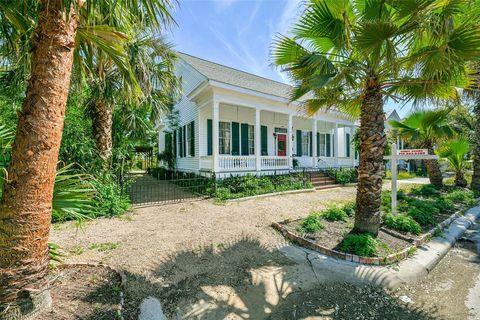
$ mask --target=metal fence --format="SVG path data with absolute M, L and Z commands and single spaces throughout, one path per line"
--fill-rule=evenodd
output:
M 122 189 L 130 198 L 133 206 L 165 204 L 209 198 L 214 194 L 215 190 L 214 176 L 210 174 L 202 174 L 202 175 L 178 172 L 164 171 L 160 172 L 153 170 L 148 174 L 127 176 L 121 183 Z

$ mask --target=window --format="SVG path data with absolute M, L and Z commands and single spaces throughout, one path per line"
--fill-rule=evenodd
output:
M 231 150 L 231 123 L 227 122 L 219 122 L 219 153 L 222 154 L 230 154 Z
M 302 155 L 308 156 L 311 154 L 310 151 L 310 135 L 308 131 L 302 131 L 302 141 L 301 139 L 302 147 Z
M 248 153 L 251 155 L 255 154 L 255 133 L 254 126 L 252 125 L 248 125 Z
M 322 133 L 320 133 L 319 138 L 319 156 L 324 157 L 326 156 L 326 134 Z
M 350 157 L 351 153 L 351 147 L 350 134 L 348 133 L 346 133 L 346 138 L 345 136 L 346 142 L 346 157 Z

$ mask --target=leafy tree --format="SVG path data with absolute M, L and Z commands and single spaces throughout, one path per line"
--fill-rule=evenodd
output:
M 468 140 L 464 138 L 458 138 L 458 139 L 447 141 L 443 143 L 437 152 L 440 157 L 446 158 L 455 170 L 455 184 L 460 187 L 467 187 L 467 181 L 464 176 L 466 165 L 467 155 L 470 149 Z
M 18 88 L 26 88 L 11 153 L 11 160 L 0 203 L 0 244 L 2 255 L 0 262 L 0 312 L 8 319 L 32 316 L 51 302 L 48 286 L 48 238 L 50 226 L 54 185 L 65 111 L 74 60 L 81 57 L 75 55 L 81 45 L 105 52 L 119 68 L 121 72 L 133 75 L 123 44 L 127 38 L 113 27 L 96 24 L 98 10 L 112 13 L 111 17 L 121 19 L 133 25 L 138 19 L 149 19 L 157 29 L 169 14 L 170 2 L 166 0 L 119 1 L 115 0 L 88 1 L 80 0 L 24 0 L 18 1 L 0 0 L 0 27 L 2 61 L 4 65 L 1 80 L 17 79 Z
M 273 55 L 274 63 L 290 75 L 295 86 L 292 95 L 292 100 L 299 100 L 311 115 L 323 108 L 335 108 L 356 116 L 360 115 L 360 159 L 357 198 L 358 209 L 355 218 L 355 231 L 378 234 L 380 222 L 380 199 L 383 171 L 383 156 L 386 139 L 384 131 L 384 117 L 383 105 L 386 99 L 420 102 L 432 99 L 458 99 L 456 87 L 463 87 L 469 84 L 466 74 L 465 62 L 479 55 L 480 35 L 478 21 L 457 13 L 473 11 L 469 0 L 451 1 L 430 0 L 414 1 L 377 0 L 308 0 L 303 14 L 293 28 L 291 37 L 280 35 L 274 44 Z
M 419 147 L 428 149 L 430 154 L 434 154 L 434 146 L 442 139 L 454 137 L 455 132 L 449 123 L 449 115 L 452 109 L 447 109 L 431 110 L 414 112 L 401 121 L 391 120 L 390 124 L 393 129 L 398 132 L 401 137 L 408 140 L 411 144 Z M 443 179 L 438 160 L 425 160 L 430 183 L 438 187 L 443 187 Z

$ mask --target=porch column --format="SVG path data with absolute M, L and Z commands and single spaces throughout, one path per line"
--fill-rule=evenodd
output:
M 355 127 L 353 126 L 351 127 L 350 138 L 350 152 L 352 163 L 352 167 L 355 167 L 355 145 L 353 141 L 353 139 L 355 132 Z
M 312 167 L 316 167 L 317 165 L 317 121 L 318 120 L 314 119 L 312 121 Z
M 288 118 L 287 137 L 287 150 L 288 164 L 289 168 L 293 168 L 292 150 L 293 150 L 292 136 L 293 128 L 293 118 L 292 114 L 288 114 Z
M 260 121 L 261 111 L 258 107 L 255 110 L 255 149 L 256 165 L 256 169 L 257 171 L 261 171 L 261 125 Z
M 213 170 L 216 174 L 219 170 L 219 102 L 215 101 L 213 102 L 212 111 L 212 152 L 213 166 Z
M 335 156 L 334 160 L 335 166 L 338 166 L 339 162 L 338 160 L 339 150 L 338 137 L 339 139 L 338 128 L 338 123 L 335 123 L 334 136 L 334 158 Z

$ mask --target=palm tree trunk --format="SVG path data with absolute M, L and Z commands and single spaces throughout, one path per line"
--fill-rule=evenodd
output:
M 473 158 L 473 173 L 471 185 L 472 190 L 476 192 L 480 192 L 480 93 L 476 92 L 477 96 L 475 100 L 475 104 L 473 110 L 474 115 L 475 119 L 475 125 L 474 140 L 472 152 L 474 157 Z
M 466 179 L 465 178 L 464 173 L 461 171 L 457 171 L 455 175 L 455 185 L 460 187 L 465 188 L 467 185 L 468 184 Z
M 92 111 L 93 129 L 93 135 L 96 142 L 97 150 L 105 168 L 109 168 L 112 155 L 112 119 L 113 109 L 111 104 L 104 102 L 106 101 L 98 100 L 93 103 Z
M 66 105 L 71 76 L 77 24 L 75 10 L 71 9 L 66 22 L 62 0 L 42 0 L 38 23 L 35 32 L 31 64 L 31 73 L 17 128 L 15 141 L 13 145 L 11 163 L 8 169 L 8 177 L 0 204 L 0 313 L 3 319 L 28 319 L 34 317 L 37 312 L 51 303 L 47 277 L 48 265 L 48 239 L 50 229 L 53 189 Z
M 377 236 L 380 226 L 380 211 L 381 201 L 382 179 L 384 172 L 383 160 L 386 137 L 384 130 L 385 120 L 385 116 L 383 110 L 383 102 L 380 87 L 377 83 L 375 76 L 368 80 L 364 94 L 361 110 L 359 134 L 360 138 L 360 161 L 358 171 L 358 180 L 356 200 L 357 204 L 357 211 L 355 217 L 354 231 L 361 233 L 371 233 Z
M 438 160 L 425 160 L 425 162 L 427 169 L 428 176 L 431 184 L 439 188 L 443 187 L 443 177 Z M 430 154 L 435 154 L 434 149 L 431 143 L 427 143 L 425 146 L 428 150 L 429 155 Z

